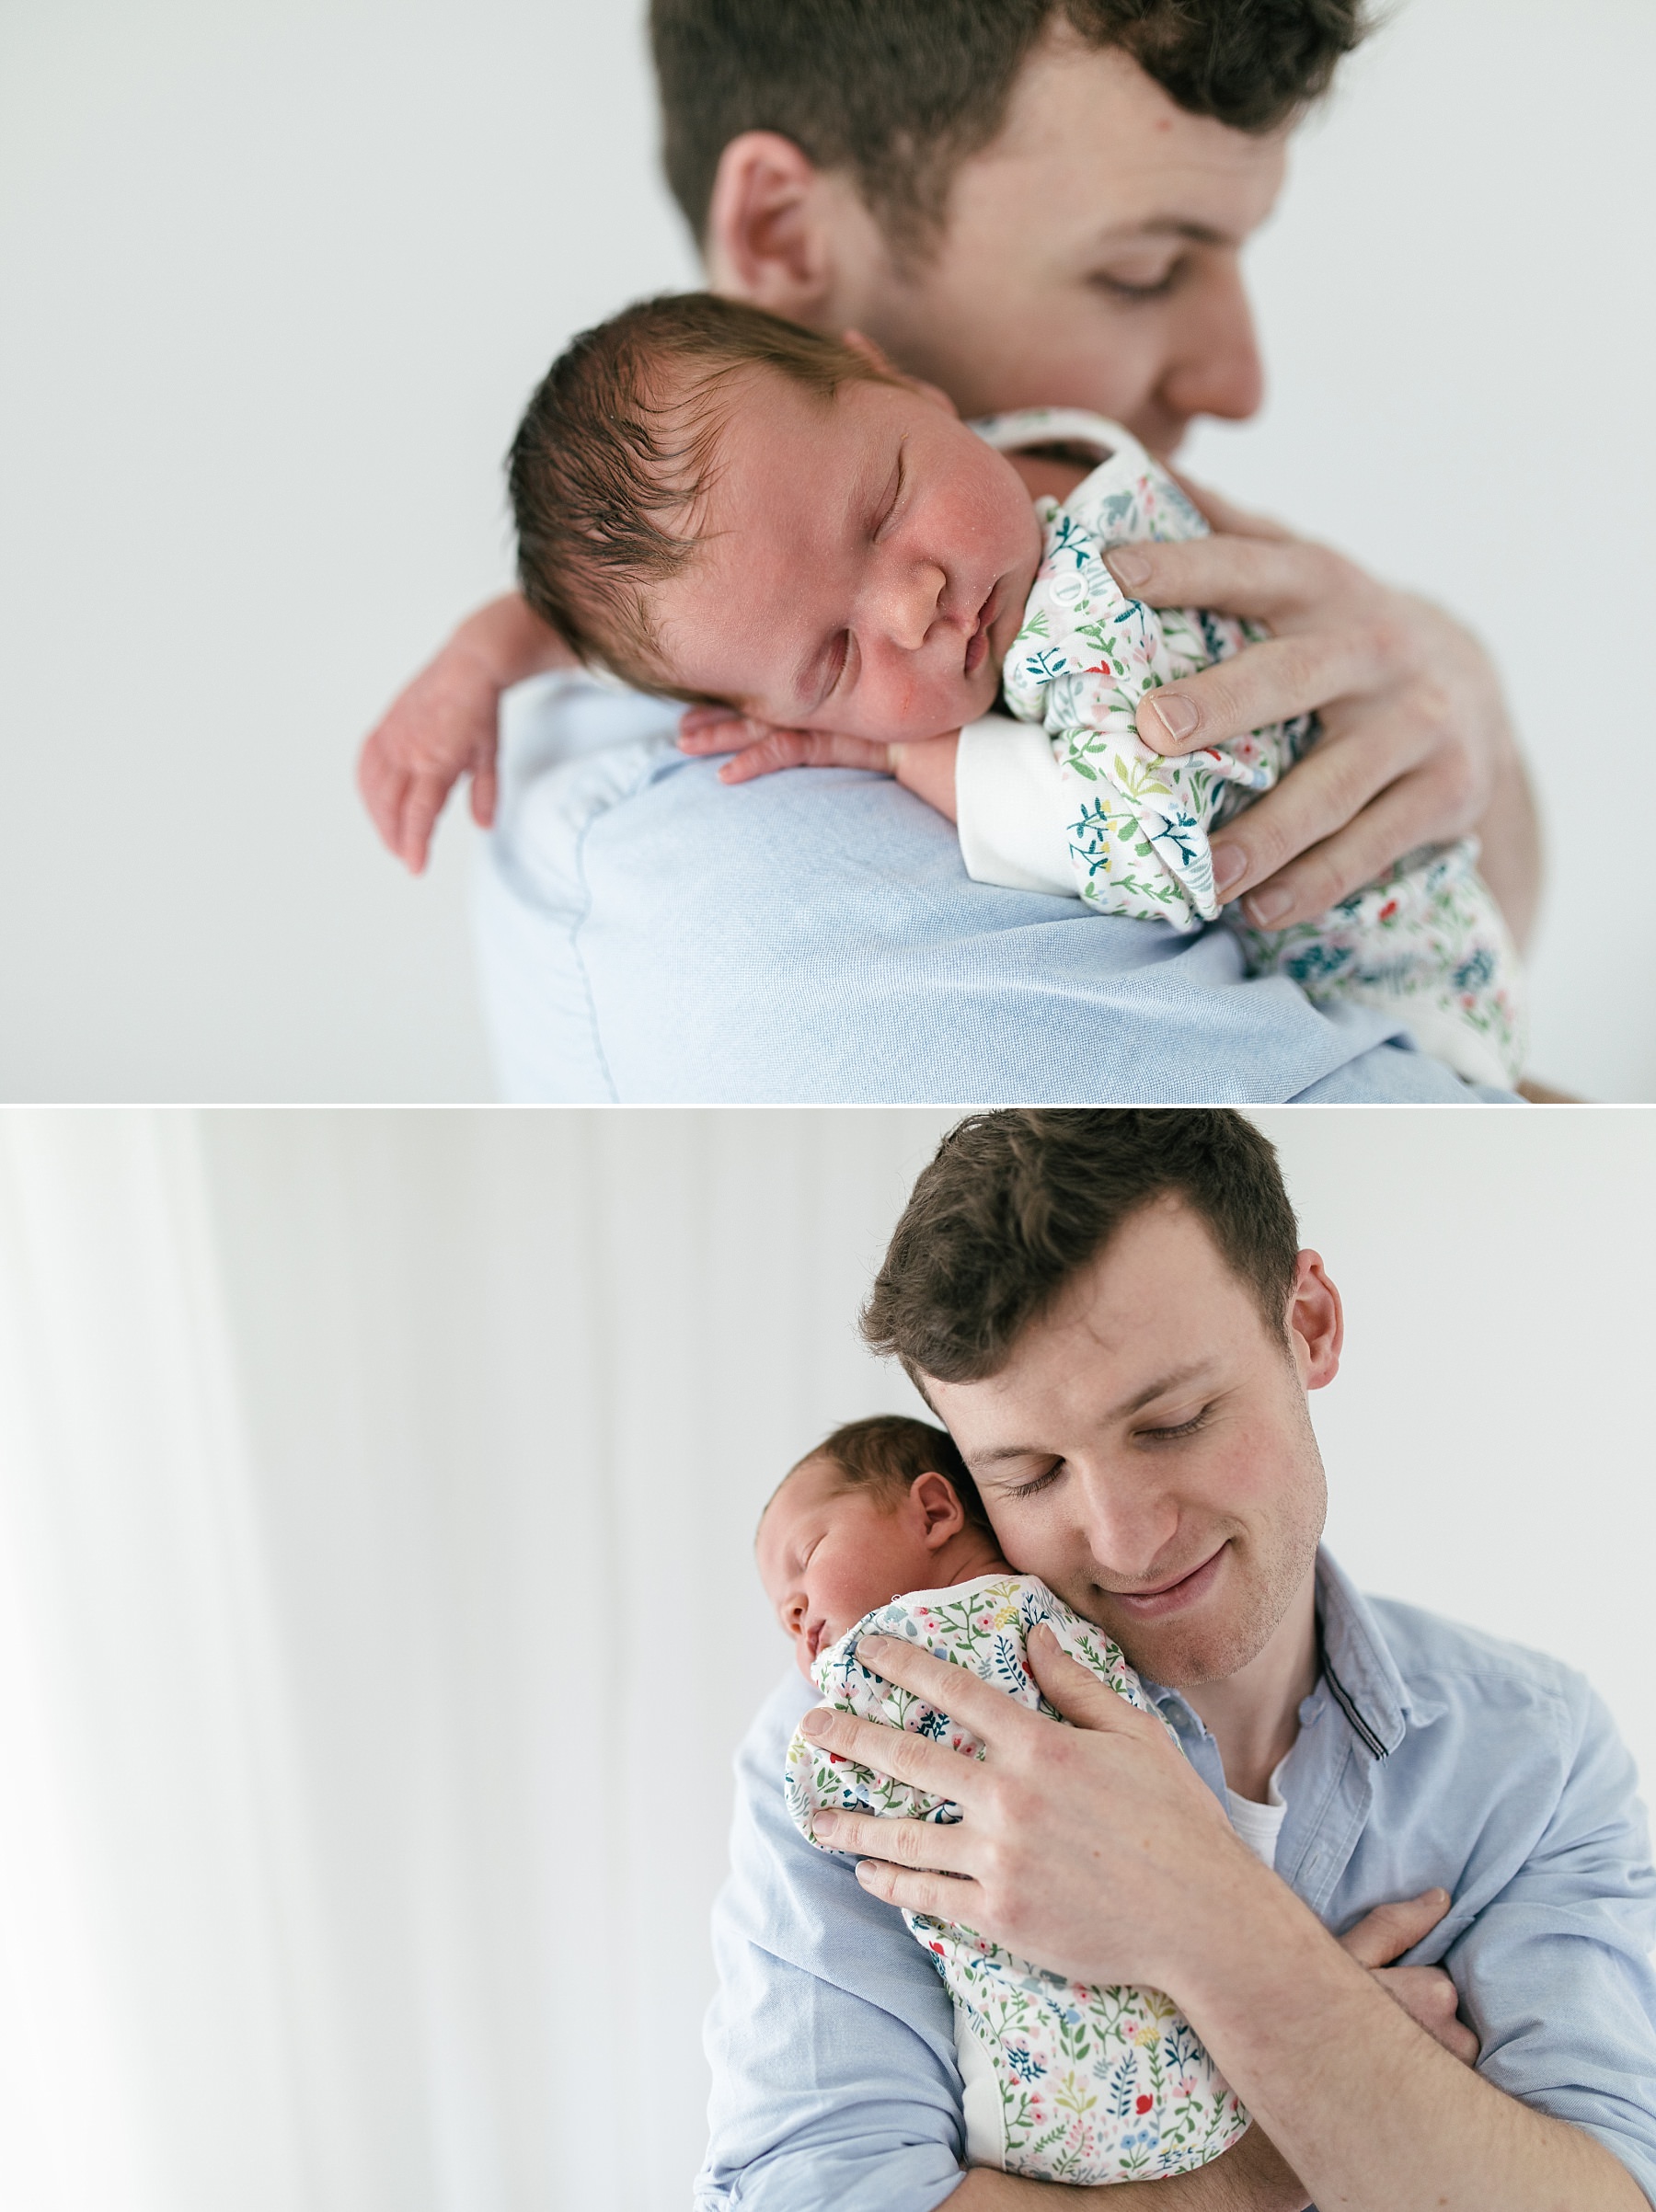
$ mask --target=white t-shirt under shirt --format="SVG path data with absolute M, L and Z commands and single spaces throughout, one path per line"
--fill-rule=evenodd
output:
M 1227 1787 L 1226 1795 L 1232 1825 L 1241 1840 L 1263 1864 L 1273 1869 L 1276 1847 L 1287 1808 L 1278 1784 L 1284 1760 L 1271 1773 L 1266 1802 L 1262 1804 L 1242 1797 Z

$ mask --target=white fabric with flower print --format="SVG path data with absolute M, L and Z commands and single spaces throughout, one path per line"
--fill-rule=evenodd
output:
M 1138 738 L 1133 717 L 1145 693 L 1225 659 L 1268 635 L 1259 625 L 1200 609 L 1154 610 L 1125 596 L 1103 562 L 1109 548 L 1136 540 L 1182 540 L 1207 534 L 1208 525 L 1171 476 L 1121 427 L 1079 409 L 1035 409 L 991 418 L 972 426 L 1001 451 L 1055 445 L 1100 459 L 1066 500 L 1038 499 L 1044 556 L 1002 676 L 1010 713 L 1043 730 L 1057 774 L 1042 774 L 1025 745 L 998 764 L 993 748 L 1012 737 L 1004 721 L 989 716 L 962 733 L 955 785 L 961 850 L 975 878 L 1029 889 L 1069 888 L 1102 911 L 1191 931 L 1219 917 L 1209 833 L 1259 797 L 1316 740 L 1315 718 L 1305 716 L 1175 759 L 1157 754 Z M 1254 930 L 1229 910 L 1250 974 L 1283 973 L 1318 1004 L 1346 1000 L 1394 1012 L 1418 1043 L 1471 1080 L 1508 1086 L 1523 1072 L 1524 1018 L 1519 959 L 1495 902 L 1477 873 L 1475 840 L 1408 854 L 1382 877 L 1313 921 L 1277 932 Z M 1009 877 L 996 854 L 1013 856 Z
M 1092 2185 L 1191 2172 L 1219 2155 L 1247 2131 L 1248 2116 L 1172 2000 L 1152 1989 L 1077 1984 L 1019 1959 L 960 1925 L 904 1912 L 910 1931 L 934 1957 L 955 2006 L 956 2046 L 964 2084 L 968 2160 L 1033 2178 Z M 872 1612 L 815 1661 L 811 1675 L 831 1705 L 944 1742 L 968 1756 L 983 1757 L 983 1744 L 943 1713 L 865 1668 L 856 1655 L 864 1633 L 901 1635 L 1056 1719 L 1026 1669 L 1027 1635 L 1047 1622 L 1064 1648 L 1133 1705 L 1153 1710 L 1119 1648 L 1034 1578 L 1002 1576 L 903 1596 Z M 826 1806 L 945 1822 L 960 1818 L 959 1806 L 821 1750 L 796 1732 L 788 1752 L 784 1786 L 789 1814 L 809 1839 L 812 1813 Z

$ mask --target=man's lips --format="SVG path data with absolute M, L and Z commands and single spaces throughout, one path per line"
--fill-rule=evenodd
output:
M 1131 1617 L 1144 1620 L 1161 1617 L 1200 1601 L 1211 1590 L 1228 1546 L 1228 1539 L 1207 1558 L 1192 1569 L 1152 1589 L 1133 1593 L 1113 1590 L 1107 1593 L 1113 1603 L 1124 1609 Z

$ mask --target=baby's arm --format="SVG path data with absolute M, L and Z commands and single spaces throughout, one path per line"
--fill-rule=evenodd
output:
M 732 785 L 779 770 L 799 767 L 845 767 L 889 775 L 950 820 L 956 819 L 955 762 L 961 733 L 955 729 L 924 740 L 891 743 L 831 732 L 784 728 L 756 721 L 724 706 L 692 707 L 681 717 L 678 741 L 681 751 L 698 756 L 730 754 L 718 773 L 720 780 Z
M 514 593 L 494 600 L 466 619 L 437 655 L 400 693 L 362 747 L 357 772 L 358 789 L 385 845 L 417 875 L 424 868 L 431 831 L 454 785 L 467 772 L 472 775 L 471 809 L 479 827 L 491 825 L 495 805 L 498 709 L 500 694 L 513 684 L 552 668 L 575 665 L 575 658 L 561 639 Z
M 966 869 L 974 881 L 1069 897 L 1076 892 L 1060 770 L 1045 731 L 994 713 L 961 730 L 919 742 L 888 744 L 856 737 L 772 727 L 718 707 L 697 707 L 685 713 L 680 725 L 680 749 L 696 755 L 730 754 L 719 772 L 721 780 L 733 785 L 785 768 L 838 766 L 890 775 L 958 826 Z

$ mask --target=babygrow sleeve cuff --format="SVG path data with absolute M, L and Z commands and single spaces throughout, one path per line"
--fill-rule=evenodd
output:
M 965 866 L 973 881 L 1015 889 L 1074 898 L 1075 880 L 1065 819 L 1065 796 L 1050 737 L 1043 728 L 993 713 L 961 728 L 956 762 L 957 827 Z

